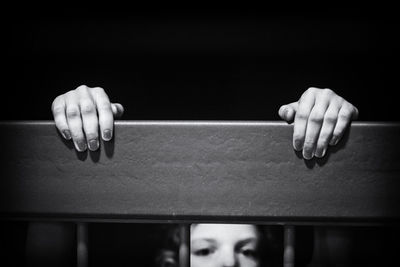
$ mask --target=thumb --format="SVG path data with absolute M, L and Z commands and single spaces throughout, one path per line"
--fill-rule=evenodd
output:
M 119 118 L 123 115 L 124 111 L 124 107 L 121 104 L 117 103 L 112 103 L 111 106 L 113 114 L 115 118 Z
M 295 102 L 284 105 L 281 106 L 278 112 L 280 117 L 288 123 L 289 123 L 293 122 L 295 115 L 297 111 L 298 106 L 298 102 L 297 101 Z

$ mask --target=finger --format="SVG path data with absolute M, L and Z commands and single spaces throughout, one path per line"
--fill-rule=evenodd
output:
M 294 149 L 298 151 L 302 150 L 304 142 L 307 124 L 310 113 L 314 105 L 315 101 L 315 95 L 312 93 L 308 91 L 303 95 L 299 101 L 298 109 L 295 116 L 294 122 L 293 145 Z
M 284 105 L 281 106 L 278 112 L 280 117 L 284 120 L 289 123 L 293 122 L 298 106 L 298 102 L 297 101 L 292 103 Z
M 96 107 L 88 88 L 88 87 L 84 86 L 80 86 L 77 90 L 79 97 L 79 103 L 81 114 L 84 132 L 86 137 L 87 144 L 89 148 L 89 150 L 94 151 L 99 148 L 98 131 L 99 125 L 97 115 Z
M 338 116 L 338 119 L 331 139 L 329 144 L 331 145 L 335 145 L 339 142 L 350 123 L 353 116 L 353 106 L 346 102 L 341 106 Z
M 352 120 L 357 120 L 359 115 L 359 113 L 358 109 L 354 106 L 352 104 L 353 111 L 352 116 Z
M 56 97 L 53 102 L 52 105 L 52 111 L 55 123 L 56 126 L 59 131 L 66 140 L 70 140 L 71 138 L 71 134 L 68 125 L 66 117 L 66 107 L 65 102 L 64 95 L 59 95 L 61 96 Z
M 66 93 L 66 113 L 67 121 L 71 134 L 76 150 L 80 152 L 85 151 L 87 147 L 86 143 L 82 129 L 82 124 L 80 111 L 78 99 L 76 91 L 71 91 Z
M 317 144 L 317 147 L 315 151 L 315 156 L 320 158 L 324 156 L 325 155 L 330 141 L 332 137 L 335 126 L 338 118 L 338 114 L 340 109 L 339 105 L 336 103 L 330 103 L 330 104 L 326 112 L 324 117 L 324 121 L 321 129 Z
M 325 114 L 329 104 L 329 98 L 323 94 L 316 97 L 316 101 L 308 119 L 306 130 L 305 139 L 303 147 L 303 157 L 306 159 L 311 159 L 314 155 L 318 140 L 318 139 L 323 122 Z
M 95 102 L 98 114 L 98 118 L 100 126 L 100 130 L 102 135 L 103 140 L 108 141 L 112 139 L 113 133 L 113 129 L 114 119 L 110 101 L 107 95 L 103 89 L 99 87 L 94 87 L 96 88 L 91 88 L 91 93 Z
M 119 118 L 123 115 L 124 111 L 124 107 L 119 103 L 112 103 L 111 106 L 113 114 L 115 118 Z

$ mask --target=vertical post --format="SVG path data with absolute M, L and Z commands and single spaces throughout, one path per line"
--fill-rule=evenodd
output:
M 189 267 L 190 265 L 190 250 L 189 252 L 190 244 L 190 224 L 184 224 L 180 226 L 180 238 L 179 257 L 179 267 Z
M 88 265 L 88 227 L 86 223 L 77 223 L 77 267 L 87 267 Z
M 286 225 L 284 227 L 284 245 L 283 266 L 286 267 L 294 267 L 295 265 L 295 230 L 294 226 L 290 226 Z

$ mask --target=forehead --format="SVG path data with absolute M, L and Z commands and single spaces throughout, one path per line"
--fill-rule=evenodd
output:
M 254 225 L 244 224 L 196 224 L 191 227 L 191 240 L 202 239 L 227 240 L 239 240 L 251 238 L 258 239 L 259 235 L 257 230 Z

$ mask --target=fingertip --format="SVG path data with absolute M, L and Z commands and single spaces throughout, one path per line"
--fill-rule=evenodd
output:
M 286 111 L 286 121 L 288 122 L 292 122 L 294 119 L 295 112 L 293 108 L 289 106 L 288 107 Z
M 110 141 L 112 138 L 112 130 L 108 129 L 107 129 L 103 131 L 103 136 L 102 136 L 104 141 Z
M 71 137 L 71 132 L 67 129 L 63 130 L 62 129 L 62 134 L 64 138 L 64 139 L 69 140 L 71 140 L 72 136 Z
M 85 141 L 83 140 L 76 140 L 78 141 L 74 141 L 74 143 L 75 147 L 78 152 L 83 152 L 87 149 L 87 145 Z
M 353 120 L 357 120 L 359 115 L 359 110 L 354 106 L 353 105 L 354 109 L 354 110 L 352 118 Z
M 303 144 L 301 140 L 295 139 L 293 141 L 293 146 L 294 150 L 299 151 L 301 151 L 303 148 Z
M 339 137 L 335 135 L 333 135 L 329 143 L 329 145 L 334 146 L 339 142 Z
M 96 151 L 99 147 L 99 142 L 98 138 L 94 138 L 96 139 L 89 140 L 87 145 L 90 151 Z
M 124 108 L 121 104 L 117 103 L 113 103 L 111 106 L 112 110 L 114 116 L 118 118 L 122 116 L 124 112 Z
M 284 105 L 282 106 L 281 106 L 278 112 L 280 117 L 288 123 L 293 121 L 294 117 L 294 109 L 289 105 Z
M 117 108 L 118 112 L 117 116 L 120 117 L 122 116 L 124 112 L 124 108 L 122 104 L 117 103 Z
M 302 154 L 304 159 L 308 160 L 312 159 L 314 155 L 312 154 L 314 153 L 310 153 L 304 150 L 303 150 Z
M 287 105 L 283 105 L 279 108 L 278 112 L 279 116 L 283 119 L 285 120 L 285 116 Z
M 323 158 L 325 156 L 327 148 L 325 147 L 318 147 L 316 150 L 314 156 L 315 154 L 315 157 L 319 158 Z
M 113 115 L 116 116 L 117 112 L 118 112 L 117 108 L 115 104 L 111 104 L 111 107 Z

